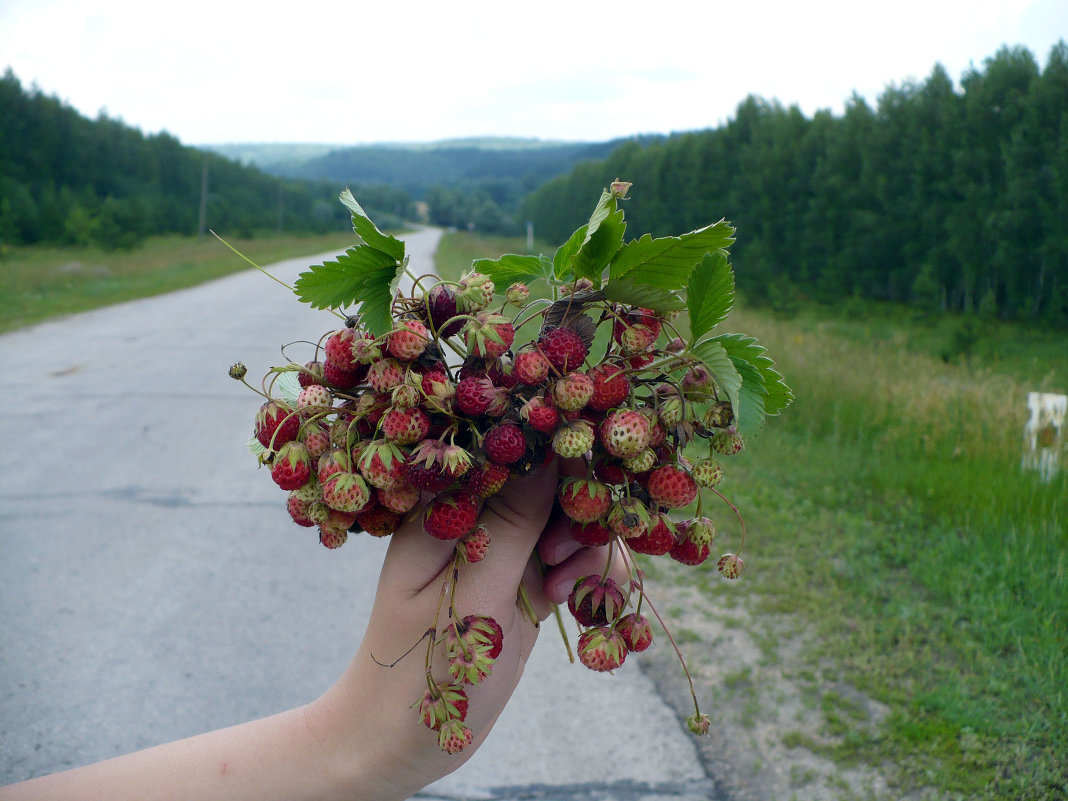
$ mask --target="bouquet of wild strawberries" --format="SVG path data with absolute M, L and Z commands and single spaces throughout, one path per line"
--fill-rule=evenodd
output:
M 514 476 L 522 476 L 555 456 L 584 460 L 585 474 L 560 478 L 557 499 L 579 544 L 609 547 L 605 570 L 577 581 L 567 605 L 578 624 L 577 658 L 590 669 L 608 672 L 650 645 L 653 634 L 642 605 L 658 617 L 646 595 L 637 555 L 667 556 L 690 566 L 707 560 L 718 529 L 703 509 L 702 489 L 727 502 L 716 488 L 723 474 L 718 457 L 740 453 L 745 437 L 789 404 L 793 396 L 759 343 L 741 334 L 711 334 L 733 305 L 734 281 L 727 254 L 734 228 L 722 221 L 680 236 L 624 241 L 623 201 L 630 185 L 616 182 L 602 196 L 588 221 L 552 256 L 514 255 L 476 261 L 456 284 L 430 276 L 414 277 L 410 297 L 396 291 L 407 266 L 403 242 L 378 230 L 348 191 L 342 195 L 360 242 L 340 257 L 301 274 L 294 288 L 299 298 L 316 308 L 339 310 L 359 304 L 359 313 L 321 338 L 311 361 L 272 368 L 263 382 L 265 400 L 256 416 L 254 448 L 280 488 L 288 492 L 286 506 L 295 524 L 317 529 L 322 545 L 339 548 L 354 531 L 384 538 L 396 531 L 406 516 L 419 515 L 428 536 L 455 542 L 454 564 L 480 561 L 491 546 L 493 533 L 478 523 L 482 504 Z M 418 703 L 419 715 L 449 753 L 459 751 L 471 741 L 465 687 L 487 677 L 502 646 L 501 627 L 490 617 L 452 608 L 454 569 L 446 578 L 447 619 L 432 621 L 427 654 L 427 691 Z M 733 580 L 743 569 L 740 547 L 717 558 L 718 572 Z M 622 586 L 608 575 L 613 556 L 620 556 L 630 579 Z M 695 700 L 690 729 L 703 734 L 710 725 Z M 449 676 L 435 677 L 431 668 L 435 648 L 443 652 Z M 534 299 L 528 285 L 547 286 L 552 296 Z M 230 374 L 244 381 L 245 367 L 235 364 Z

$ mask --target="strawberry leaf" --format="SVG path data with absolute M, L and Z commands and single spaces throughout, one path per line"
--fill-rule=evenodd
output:
M 777 415 L 791 403 L 794 397 L 781 374 L 774 369 L 774 363 L 766 354 L 766 349 L 753 338 L 740 334 L 725 334 L 712 339 L 721 343 L 744 381 L 740 393 L 742 408 L 735 411 L 738 429 L 744 436 L 756 433 L 762 425 L 766 415 Z
M 687 308 L 687 300 L 667 290 L 625 279 L 618 279 L 606 283 L 603 288 L 603 293 L 607 299 L 618 303 L 645 308 L 660 312 L 678 311 Z
M 625 278 L 670 290 L 684 289 L 696 263 L 708 252 L 725 250 L 734 240 L 734 228 L 728 223 L 722 220 L 716 223 L 676 237 L 653 238 L 647 234 L 622 246 L 609 266 L 610 280 Z
M 512 284 L 518 282 L 527 283 L 552 280 L 554 274 L 552 262 L 545 256 L 506 254 L 497 259 L 477 259 L 472 264 L 472 270 L 486 275 L 491 278 L 498 290 L 502 291 Z
M 715 339 L 706 339 L 691 347 L 690 354 L 700 360 L 709 371 L 717 386 L 726 394 L 736 413 L 740 406 L 740 392 L 743 380 L 723 344 Z
M 572 259 L 572 267 L 577 278 L 588 278 L 593 282 L 595 287 L 600 287 L 606 267 L 622 246 L 626 227 L 623 210 L 613 210 L 595 224 L 593 217 L 587 228 L 587 233 L 582 246 Z M 612 198 L 613 207 L 615 202 Z
M 725 254 L 718 250 L 706 254 L 694 268 L 690 276 L 686 294 L 689 311 L 691 335 L 691 342 L 696 342 L 718 324 L 725 319 L 733 306 L 735 291 L 734 275 Z
M 564 244 L 559 247 L 554 254 L 553 259 L 554 272 L 557 278 L 564 281 L 574 280 L 575 274 L 572 265 L 575 255 L 582 246 L 586 238 L 588 226 L 584 225 L 575 231 Z
M 371 220 L 355 199 L 350 190 L 346 188 L 340 196 L 341 203 L 350 209 L 354 231 L 366 244 L 372 248 L 388 255 L 398 262 L 404 260 L 405 250 L 405 244 L 391 235 L 382 233 Z
M 300 274 L 294 286 L 298 298 L 314 308 L 327 309 L 343 308 L 359 302 L 363 320 L 369 330 L 377 337 L 392 329 L 390 310 L 393 296 L 403 265 L 387 253 L 377 250 L 366 243 L 349 249 L 335 261 L 329 261 Z

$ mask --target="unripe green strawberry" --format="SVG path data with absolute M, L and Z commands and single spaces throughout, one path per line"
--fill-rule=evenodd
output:
M 715 525 L 709 518 L 701 516 L 687 521 L 686 536 L 697 545 L 711 545 L 718 535 Z
M 487 307 L 492 303 L 495 289 L 493 281 L 487 276 L 473 271 L 464 274 L 459 281 L 456 294 L 456 301 L 458 310 L 465 313 L 475 313 Z
M 719 484 L 723 477 L 723 469 L 721 465 L 717 460 L 711 459 L 705 459 L 695 464 L 691 472 L 694 479 L 700 487 L 709 488 L 713 487 Z
M 393 389 L 391 397 L 391 403 L 394 408 L 401 409 L 409 409 L 417 406 L 423 401 L 423 395 L 420 387 L 417 383 L 413 383 L 406 381 Z
M 717 567 L 720 573 L 725 577 L 729 579 L 736 579 L 740 575 L 744 568 L 744 563 L 740 556 L 730 553 L 725 553 L 719 559 L 717 563 Z
M 707 408 L 703 417 L 704 424 L 709 428 L 726 428 L 732 424 L 734 420 L 733 409 L 729 401 L 720 401 L 712 404 Z
M 711 446 L 714 451 L 722 455 L 736 455 L 744 450 L 744 440 L 733 427 L 727 429 L 718 431 L 711 439 Z
M 333 399 L 331 393 L 325 386 L 314 384 L 300 390 L 297 401 L 297 409 L 303 412 L 326 412 L 332 407 Z M 310 416 L 305 413 L 305 417 Z
M 557 429 L 553 436 L 552 445 L 553 451 L 564 458 L 579 458 L 592 449 L 595 441 L 594 429 L 591 423 L 583 419 L 577 419 L 566 424 Z
M 710 720 L 708 715 L 702 713 L 694 712 L 686 721 L 687 728 L 693 733 L 699 735 L 707 735 L 710 729 Z
M 376 392 L 389 392 L 404 382 L 405 370 L 396 359 L 388 358 L 373 362 L 367 374 L 367 381 Z
M 624 469 L 635 474 L 640 474 L 648 472 L 656 465 L 656 453 L 650 448 L 646 448 L 634 456 L 628 457 L 621 460 L 621 464 Z
M 614 456 L 622 458 L 636 455 L 649 445 L 651 424 L 648 417 L 633 409 L 618 409 L 606 415 L 600 426 L 599 432 L 602 443 L 607 451 Z
M 576 411 L 583 408 L 590 400 L 594 391 L 593 382 L 586 374 L 574 371 L 553 383 L 553 401 L 559 409 L 570 411 Z
M 522 307 L 528 299 L 530 295 L 530 290 L 525 284 L 517 282 L 510 285 L 506 292 L 506 297 L 509 303 L 517 306 Z

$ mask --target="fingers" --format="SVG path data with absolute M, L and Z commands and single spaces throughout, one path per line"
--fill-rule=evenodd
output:
M 542 583 L 542 592 L 549 603 L 564 604 L 576 581 L 583 576 L 602 573 L 611 550 L 613 563 L 609 574 L 622 585 L 627 579 L 626 567 L 616 550 L 606 546 L 590 548 L 582 545 L 571 535 L 568 518 L 557 508 L 538 543 L 537 552 L 546 567 Z

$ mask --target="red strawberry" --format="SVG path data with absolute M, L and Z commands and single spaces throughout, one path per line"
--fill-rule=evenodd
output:
M 658 467 L 650 472 L 646 485 L 650 498 L 659 505 L 669 508 L 680 508 L 688 505 L 696 498 L 698 491 L 697 483 L 690 474 L 676 466 L 668 464 Z
M 424 517 L 424 528 L 429 535 L 442 540 L 452 540 L 461 538 L 475 526 L 480 512 L 479 504 L 469 495 L 464 493 L 438 495 L 427 504 Z
M 397 530 L 401 521 L 401 515 L 386 508 L 376 502 L 371 502 L 356 514 L 356 521 L 362 529 L 371 535 L 377 537 L 389 536 Z
M 699 537 L 691 536 L 691 529 L 694 521 L 684 521 L 677 526 L 679 537 L 669 552 L 670 556 L 681 563 L 693 566 L 701 564 L 709 557 L 710 549 L 708 542 L 701 542 Z
M 520 417 L 531 425 L 533 429 L 542 433 L 551 434 L 556 428 L 560 419 L 559 412 L 541 396 L 534 396 L 525 402 L 520 411 Z
M 394 407 L 383 416 L 380 423 L 382 432 L 386 439 L 401 445 L 411 445 L 421 441 L 425 438 L 429 430 L 430 422 L 428 415 L 420 408 L 399 409 Z
M 526 441 L 519 427 L 513 423 L 503 423 L 493 427 L 486 433 L 483 444 L 488 459 L 495 463 L 503 465 L 511 464 L 519 460 L 526 451 Z
M 460 720 L 449 720 L 442 724 L 439 733 L 439 746 L 441 750 L 449 754 L 457 754 L 473 742 L 473 731 Z
M 654 524 L 643 534 L 627 539 L 627 544 L 633 551 L 648 555 L 663 555 L 669 553 L 676 543 L 676 536 L 663 515 L 657 515 Z
M 572 520 L 569 527 L 570 534 L 577 542 L 586 547 L 598 547 L 607 545 L 614 535 L 613 531 L 596 521 L 582 524 Z
M 561 374 L 565 374 L 575 369 L 579 369 L 589 352 L 588 348 L 580 335 L 572 329 L 564 327 L 555 327 L 542 334 L 538 341 L 538 347 L 557 371 Z
M 335 549 L 340 547 L 347 542 L 348 536 L 347 530 L 343 529 L 329 529 L 320 527 L 320 541 L 322 545 L 329 549 Z
M 264 403 L 257 413 L 255 423 L 255 433 L 258 440 L 265 448 L 277 450 L 286 443 L 295 439 L 298 434 L 300 421 L 295 409 L 282 401 L 272 400 Z
M 621 634 L 629 652 L 640 652 L 645 650 L 651 645 L 653 638 L 653 632 L 649 620 L 643 615 L 638 615 L 634 613 L 630 613 L 621 618 L 615 626 L 616 630 Z
M 376 489 L 375 494 L 380 504 L 391 511 L 402 514 L 414 508 L 422 497 L 419 489 L 407 484 L 401 484 L 387 489 Z
M 490 537 L 488 529 L 482 525 L 478 525 L 460 539 L 457 549 L 461 556 L 469 563 L 476 563 L 484 559 L 488 552 L 490 544 Z
M 357 336 L 356 330 L 349 328 L 334 332 L 327 340 L 324 348 L 327 363 L 333 364 L 337 368 L 344 371 L 355 371 L 361 367 L 360 363 L 355 359 L 352 350 L 352 345 Z
M 530 386 L 537 386 L 547 379 L 550 368 L 550 363 L 543 353 L 537 350 L 526 350 L 516 354 L 513 366 L 513 374 L 523 383 Z
M 376 361 L 371 365 L 367 375 L 367 381 L 376 392 L 389 392 L 404 382 L 404 369 L 396 359 L 387 358 Z
M 568 608 L 578 623 L 584 626 L 603 625 L 615 620 L 625 605 L 624 593 L 612 578 L 602 578 L 593 574 L 577 580 L 568 598 Z
M 619 365 L 602 363 L 591 368 L 587 371 L 587 376 L 592 380 L 594 391 L 587 405 L 595 410 L 604 411 L 620 405 L 625 401 L 630 392 L 630 383 L 623 369 Z
M 427 297 L 431 319 L 439 337 L 444 338 L 449 337 L 457 333 L 463 325 L 463 320 L 450 320 L 457 316 L 457 306 L 456 295 L 452 288 L 446 285 L 436 285 L 430 291 Z
M 417 320 L 411 319 L 402 321 L 400 325 L 387 336 L 387 345 L 389 353 L 393 356 L 403 361 L 411 361 L 417 359 L 424 351 L 429 341 L 430 335 L 425 325 Z
M 627 653 L 627 648 L 621 634 L 608 626 L 601 626 L 587 630 L 580 635 L 578 641 L 578 656 L 581 663 L 590 669 L 600 672 L 607 672 L 618 668 L 624 663 Z
M 598 481 L 583 478 L 569 477 L 561 480 L 558 497 L 561 508 L 570 519 L 582 523 L 592 522 L 603 516 L 609 509 L 612 499 L 608 485 Z
M 475 417 L 484 414 L 494 398 L 494 388 L 492 382 L 484 376 L 467 376 L 460 380 L 456 388 L 454 403 L 457 409 L 465 415 Z
M 298 493 L 294 490 L 287 498 L 287 510 L 291 516 L 294 522 L 303 527 L 313 527 L 315 523 L 308 515 L 309 502 L 299 497 Z
M 515 336 L 515 331 L 510 321 L 502 315 L 481 312 L 465 326 L 465 341 L 471 355 L 483 358 L 498 358 L 505 354 L 511 346 Z
M 370 490 L 362 477 L 353 473 L 340 472 L 332 476 L 322 484 L 323 500 L 330 508 L 346 512 L 357 512 L 367 504 L 370 498 Z
M 420 717 L 425 725 L 435 731 L 440 729 L 443 724 L 451 720 L 464 721 L 468 710 L 468 698 L 461 685 L 450 683 L 442 682 L 435 684 L 434 693 L 429 688 L 425 693 L 419 708 Z
M 298 374 L 298 382 L 301 387 L 305 388 L 314 384 L 320 384 L 324 381 L 323 372 L 323 363 L 319 361 L 310 361 L 305 363 L 304 367 Z
M 468 491 L 485 499 L 500 491 L 511 476 L 510 467 L 487 461 L 484 465 L 474 468 L 470 471 L 466 486 Z
M 278 451 L 273 459 L 271 471 L 272 478 L 278 486 L 285 490 L 296 490 L 305 484 L 311 476 L 311 461 L 306 448 L 303 444 L 296 441 L 292 441 L 284 444 Z

